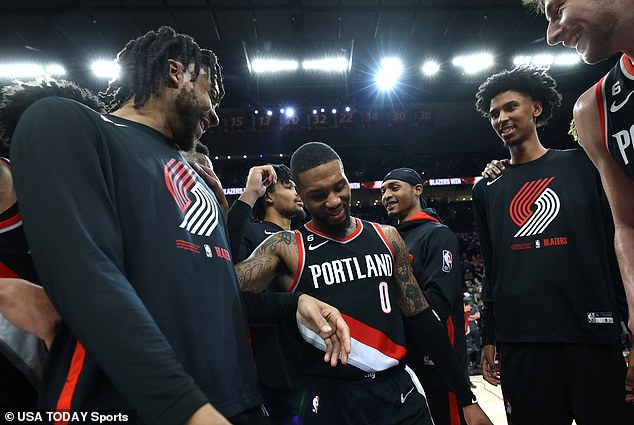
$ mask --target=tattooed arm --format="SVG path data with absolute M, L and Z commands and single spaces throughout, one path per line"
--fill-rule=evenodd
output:
M 417 314 L 428 308 L 429 304 L 424 296 L 420 287 L 414 276 L 410 265 L 409 256 L 409 252 L 403 239 L 393 226 L 382 225 L 381 228 L 393 250 L 395 263 L 394 270 L 394 276 L 397 284 L 399 295 L 399 304 L 405 316 L 412 316 Z
M 453 348 L 446 331 L 435 312 L 431 309 L 418 284 L 412 272 L 409 260 L 409 252 L 405 243 L 394 227 L 382 225 L 381 228 L 393 250 L 394 256 L 394 277 L 398 286 L 400 307 L 406 317 L 406 324 L 412 333 L 414 341 L 408 341 L 408 344 L 418 343 L 423 350 L 431 357 L 441 375 L 455 394 L 470 424 L 491 424 L 490 420 L 478 405 L 474 395 L 471 391 L 466 370 L 460 362 L 460 358 Z
M 240 287 L 243 291 L 254 292 L 260 292 L 264 290 L 273 278 L 277 275 L 283 285 L 288 287 L 293 280 L 288 278 L 294 275 L 294 271 L 297 266 L 297 245 L 295 234 L 289 231 L 280 231 L 269 237 L 261 243 L 245 261 L 235 265 L 235 269 Z

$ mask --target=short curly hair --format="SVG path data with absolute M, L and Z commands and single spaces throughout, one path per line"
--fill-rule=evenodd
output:
M 535 119 L 537 127 L 545 126 L 552 117 L 553 113 L 561 104 L 562 96 L 556 89 L 556 82 L 548 73 L 546 68 L 529 65 L 520 65 L 510 70 L 506 70 L 491 76 L 480 86 L 476 95 L 476 108 L 485 118 L 489 119 L 489 108 L 492 99 L 496 96 L 507 91 L 516 91 L 529 96 L 534 100 L 541 101 L 543 105 L 543 109 L 541 115 Z
M 118 109 L 129 100 L 133 99 L 135 108 L 140 108 L 149 100 L 150 96 L 159 94 L 159 86 L 162 79 L 166 78 L 169 72 L 168 59 L 174 59 L 186 66 L 194 63 L 193 81 L 197 78 L 200 72 L 201 66 L 207 67 L 212 81 L 218 84 L 218 92 L 212 102 L 217 105 L 225 94 L 223 83 L 222 71 L 216 56 L 212 51 L 202 48 L 188 35 L 178 33 L 171 27 L 164 26 L 155 31 L 150 31 L 134 40 L 129 41 L 125 47 L 117 56 L 117 63 L 121 66 L 120 76 L 110 82 L 106 92 L 101 94 L 108 100 L 108 112 L 112 112 Z
M 3 87 L 0 91 L 0 149 L 3 153 L 7 150 L 19 119 L 25 110 L 37 100 L 50 96 L 56 96 L 71 99 L 79 102 L 98 112 L 104 112 L 105 106 L 96 94 L 82 87 L 71 81 L 49 78 L 25 82 L 17 81 L 10 85 Z

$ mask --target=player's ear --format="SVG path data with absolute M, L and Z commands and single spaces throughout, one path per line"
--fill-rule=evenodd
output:
M 540 101 L 534 101 L 533 104 L 533 116 L 536 120 L 542 114 L 543 110 L 543 103 Z
M 417 184 L 413 186 L 413 191 L 416 196 L 420 196 L 423 192 L 424 189 L 422 184 Z
M 181 62 L 172 59 L 168 59 L 168 66 L 167 85 L 173 88 L 178 87 L 183 78 L 184 68 Z

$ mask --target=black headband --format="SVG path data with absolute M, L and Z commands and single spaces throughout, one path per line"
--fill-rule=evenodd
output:
M 383 178 L 383 182 L 392 179 L 399 180 L 410 184 L 413 186 L 420 184 L 423 185 L 423 181 L 421 177 L 415 170 L 408 168 L 398 168 L 391 171 Z

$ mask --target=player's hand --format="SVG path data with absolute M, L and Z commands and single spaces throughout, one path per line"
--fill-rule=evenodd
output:
M 485 178 L 492 180 L 496 178 L 501 175 L 503 171 L 506 167 L 504 166 L 508 165 L 509 161 L 508 159 L 503 159 L 501 160 L 494 160 L 489 163 L 484 169 L 480 175 Z
M 632 347 L 629 357 L 628 366 L 625 385 L 627 394 L 625 400 L 628 403 L 634 403 L 634 347 Z
M 36 285 L 22 279 L 6 278 L 0 280 L 0 313 L 10 322 L 17 327 L 25 331 L 33 334 L 37 336 L 45 342 L 47 348 L 49 348 L 54 338 L 58 326 L 61 320 L 59 315 L 55 309 L 41 286 Z
M 213 167 L 197 163 L 191 165 L 198 174 L 205 182 L 215 195 L 221 208 L 223 215 L 226 219 L 229 207 L 228 202 L 224 193 L 222 185 L 220 180 L 213 170 Z M 211 165 L 210 161 L 209 165 Z
M 324 340 L 326 347 L 326 352 L 324 356 L 324 361 L 330 363 L 334 368 L 340 359 L 342 364 L 347 364 L 348 356 L 351 350 L 350 329 L 338 310 L 328 304 L 306 294 L 302 294 L 299 298 L 296 316 L 298 322 L 299 322 L 316 333 Z
M 191 416 L 182 424 L 184 425 L 231 425 L 229 421 L 216 410 L 211 404 L 207 403 L 202 406 Z
M 463 408 L 463 413 L 466 421 L 468 425 L 494 425 L 490 419 L 477 403 L 470 405 Z
M 252 207 L 257 199 L 265 194 L 267 188 L 271 185 L 277 183 L 277 177 L 272 165 L 263 165 L 252 167 L 249 171 L 245 190 L 239 199 Z
M 486 345 L 482 347 L 481 364 L 482 373 L 485 380 L 491 384 L 495 386 L 500 385 L 500 373 L 496 364 L 495 363 L 495 358 L 496 350 L 495 345 Z

